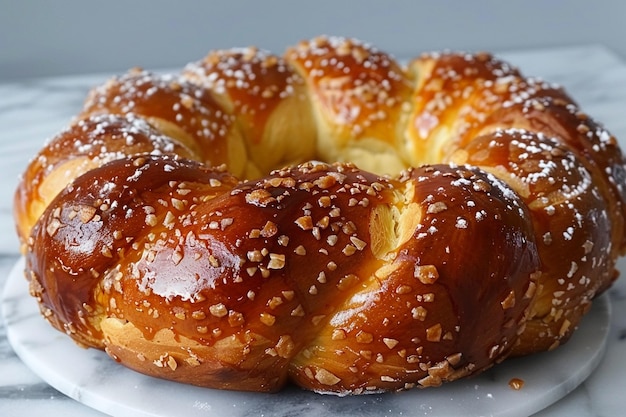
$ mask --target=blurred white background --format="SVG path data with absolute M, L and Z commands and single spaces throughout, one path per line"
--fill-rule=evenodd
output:
M 280 53 L 287 46 L 320 34 L 329 34 L 358 37 L 400 57 L 414 56 L 422 51 L 443 49 L 500 51 L 531 48 L 591 44 L 602 44 L 626 59 L 626 0 L 486 0 L 468 1 L 446 0 L 431 1 L 339 0 L 292 1 L 284 0 L 207 1 L 193 0 L 112 0 L 100 1 L 78 0 L 0 0 L 0 82 L 42 76 L 94 72 L 117 73 L 138 65 L 149 69 L 178 68 L 190 61 L 201 58 L 211 49 L 255 45 Z

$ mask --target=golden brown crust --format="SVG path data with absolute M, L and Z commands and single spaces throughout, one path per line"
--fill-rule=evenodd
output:
M 141 117 L 165 134 L 170 136 L 194 152 L 195 158 L 211 165 L 216 166 L 227 164 L 235 175 L 242 175 L 245 171 L 245 162 L 247 158 L 240 134 L 234 127 L 234 118 L 213 97 L 209 91 L 179 76 L 168 74 L 162 75 L 135 68 L 121 76 L 112 78 L 102 85 L 91 90 L 78 117 L 83 118 L 95 114 L 129 114 Z
M 183 77 L 206 88 L 224 107 L 235 119 L 247 146 L 249 158 L 261 172 L 252 172 L 248 177 L 254 177 L 286 165 L 306 161 L 315 151 L 317 134 L 307 97 L 306 87 L 303 80 L 282 58 L 265 51 L 252 47 L 230 50 L 213 51 L 202 60 L 187 65 L 182 72 Z
M 113 114 L 99 114 L 78 121 L 51 139 L 32 161 L 23 175 L 15 196 L 14 211 L 20 237 L 25 243 L 32 228 L 52 199 L 70 183 L 73 179 L 94 168 L 125 156 L 135 154 L 172 155 L 193 159 L 194 155 L 186 146 L 150 126 L 146 121 L 131 114 L 124 116 Z
M 566 341 L 575 329 L 575 325 L 587 311 L 594 296 L 604 288 L 608 287 L 616 277 L 613 269 L 605 268 L 597 269 L 598 265 L 611 265 L 611 220 L 610 207 L 603 198 L 597 183 L 579 158 L 565 146 L 540 134 L 518 130 L 501 130 L 492 134 L 478 137 L 457 153 L 456 162 L 477 166 L 503 178 L 509 178 L 509 182 L 524 201 L 530 212 L 542 267 L 540 275 L 537 280 L 538 288 L 527 324 L 513 353 L 520 354 L 551 349 Z
M 392 182 L 346 165 L 309 164 L 277 172 L 263 180 L 236 185 L 224 172 L 201 172 L 199 166 L 181 161 L 142 157 L 117 161 L 77 178 L 71 192 L 62 193 L 34 230 L 29 263 L 43 291 L 36 293 L 45 308 L 58 312 L 51 316 L 52 323 L 83 344 L 104 347 L 119 359 L 150 375 L 175 366 L 175 378 L 185 378 L 187 367 L 194 376 L 193 382 L 205 386 L 276 391 L 289 376 L 318 391 L 358 392 L 370 389 L 402 389 L 408 384 L 428 386 L 480 371 L 506 355 L 513 346 L 532 299 L 526 295 L 538 265 L 531 224 L 519 198 L 494 177 L 464 168 L 427 167 L 407 173 L 401 180 Z M 433 377 L 431 368 L 440 366 L 453 351 L 463 355 Z M 498 249 L 474 254 L 463 247 L 489 247 Z M 390 237 L 386 247 L 375 244 L 379 233 Z M 478 321 L 470 312 L 482 309 L 490 313 Z M 505 285 L 492 285 L 492 276 L 506 276 Z M 177 340 L 186 340 L 187 350 L 180 353 Z M 342 360 L 332 359 L 337 353 L 336 343 L 344 353 Z M 197 366 L 211 370 L 199 376 Z M 481 343 L 475 342 L 475 334 L 483 334 Z M 395 209 L 395 216 L 382 214 Z M 68 241 L 77 246 L 70 252 Z M 468 213 L 459 217 L 459 208 Z M 111 176 L 118 178 L 112 187 Z
M 28 167 L 15 196 L 15 219 L 26 256 L 31 291 L 49 322 L 82 345 L 103 349 L 122 364 L 149 375 L 212 388 L 275 392 L 290 380 L 310 390 L 341 395 L 432 386 L 482 371 L 512 355 L 524 355 L 557 347 L 568 339 L 591 304 L 616 278 L 615 261 L 626 248 L 625 160 L 614 137 L 581 110 L 560 87 L 521 75 L 520 71 L 488 54 L 426 53 L 403 67 L 387 54 L 354 39 L 319 37 L 290 48 L 282 58 L 254 48 L 217 51 L 183 69 L 181 75 L 157 75 L 136 69 L 91 91 L 83 110 L 70 127 L 48 143 Z
M 373 260 L 358 260 L 358 267 L 341 272 L 338 285 L 341 302 L 325 313 L 315 328 L 314 337 L 291 362 L 292 378 L 302 385 L 320 392 L 355 393 L 433 386 L 482 371 L 507 356 L 522 328 L 530 304 L 535 272 L 538 267 L 532 229 L 520 200 L 496 178 L 477 170 L 436 165 L 408 171 L 392 188 L 403 195 L 390 203 L 398 213 L 392 221 L 383 213 L 391 209 L 389 204 L 369 204 L 372 210 L 362 227 L 370 227 L 370 237 L 362 239 L 370 248 L 377 234 L 398 235 L 387 240 L 396 243 L 383 250 L 369 250 Z M 320 271 L 328 281 L 336 276 L 323 267 Z M 356 255 L 336 261 L 339 266 L 351 262 Z M 493 285 L 493 275 L 500 277 L 500 285 Z M 503 257 L 516 260 L 511 263 L 500 262 Z M 492 247 L 493 251 L 467 249 Z M 477 318 L 475 311 L 485 312 Z M 325 300 L 330 294 L 320 294 Z M 327 287 L 317 283 L 316 288 Z
M 356 162 L 361 168 L 381 173 L 397 174 L 400 169 L 410 166 L 405 160 L 404 141 L 401 128 L 404 109 L 410 104 L 410 96 L 413 89 L 412 80 L 404 75 L 404 71 L 392 57 L 372 46 L 353 39 L 330 37 L 318 37 L 288 49 L 285 54 L 286 59 L 305 80 L 318 131 L 317 156 L 323 160 Z M 372 153 L 377 154 L 382 163 L 371 158 Z

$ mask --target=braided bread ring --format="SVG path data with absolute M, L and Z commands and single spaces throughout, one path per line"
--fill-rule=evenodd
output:
M 27 260 L 26 275 L 46 320 L 82 345 L 101 349 L 126 366 L 149 375 L 207 387 L 255 391 L 277 391 L 290 380 L 307 389 L 341 395 L 432 386 L 480 372 L 507 358 L 552 349 L 567 341 L 594 298 L 617 278 L 615 264 L 625 247 L 626 164 L 615 138 L 586 114 L 559 87 L 521 75 L 517 69 L 486 54 L 435 53 L 421 56 L 403 67 L 382 51 L 353 39 L 320 37 L 290 48 L 282 58 L 255 48 L 213 52 L 201 61 L 187 65 L 180 75 L 159 75 L 136 69 L 92 90 L 75 122 L 48 143 L 28 167 L 15 195 L 15 219 Z

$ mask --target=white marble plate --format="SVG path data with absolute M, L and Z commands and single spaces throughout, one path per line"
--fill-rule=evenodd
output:
M 344 417 L 355 416 L 526 416 L 541 410 L 564 396 L 586 379 L 602 358 L 609 330 L 610 306 L 607 295 L 599 298 L 569 342 L 557 350 L 524 358 L 509 360 L 476 377 L 458 381 L 437 388 L 379 395 L 344 397 L 324 396 L 291 387 L 277 394 L 261 394 L 210 390 L 147 377 L 117 364 L 101 351 L 80 349 L 68 337 L 52 328 L 41 318 L 35 301 L 28 294 L 26 281 L 23 277 L 23 259 L 13 267 L 3 293 L 2 306 L 9 340 L 18 355 L 41 378 L 60 391 L 82 403 L 108 414 L 119 416 L 254 416 L 340 416 Z M 517 391 L 510 388 L 508 383 L 513 378 L 521 378 L 525 383 L 522 389 Z

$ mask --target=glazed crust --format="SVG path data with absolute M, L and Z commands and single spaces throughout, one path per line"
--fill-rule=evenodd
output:
M 353 39 L 321 37 L 293 46 L 282 57 L 254 48 L 215 51 L 174 75 L 158 75 L 135 69 L 91 91 L 81 112 L 68 128 L 50 141 L 28 167 L 15 195 L 15 219 L 27 262 L 26 277 L 46 319 L 81 345 L 102 349 L 122 364 L 149 375 L 207 387 L 253 391 L 276 391 L 289 382 L 319 392 L 341 395 L 434 386 L 483 371 L 508 357 L 553 349 L 567 340 L 596 297 L 616 280 L 615 262 L 624 250 L 624 159 L 614 136 L 585 114 L 560 87 L 521 75 L 519 70 L 487 54 L 435 53 L 422 55 L 403 67 L 385 52 Z

